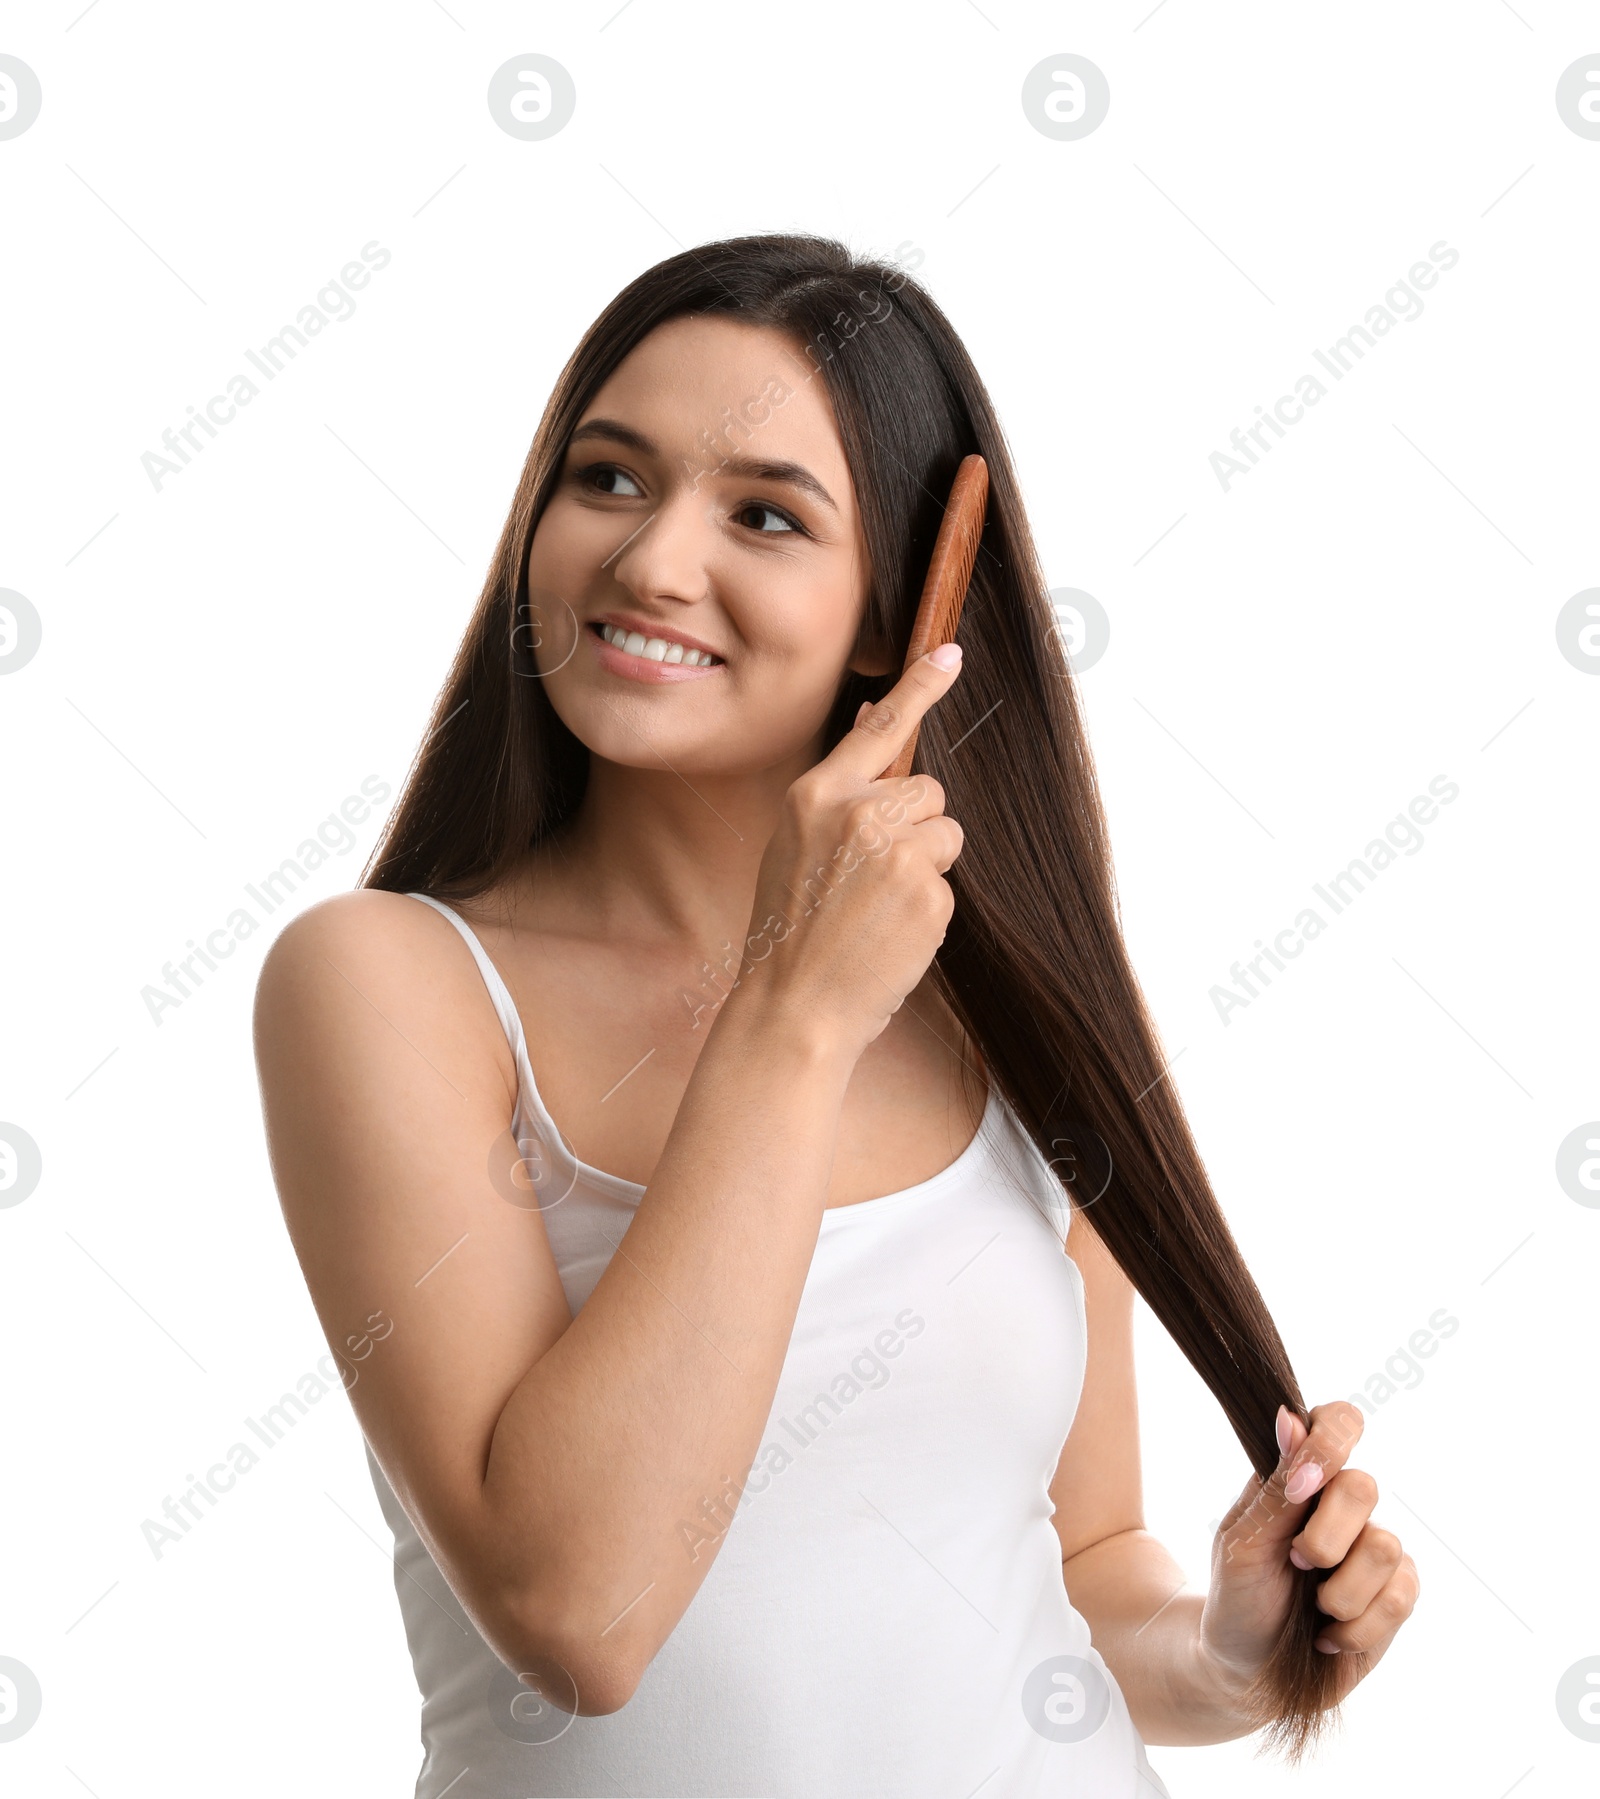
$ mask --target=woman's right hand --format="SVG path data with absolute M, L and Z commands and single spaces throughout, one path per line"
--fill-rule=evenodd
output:
M 963 846 L 962 827 L 944 814 L 944 789 L 927 773 L 891 779 L 883 776 L 928 708 L 952 687 L 961 665 L 946 668 L 933 661 L 939 650 L 919 658 L 880 702 L 863 706 L 850 733 L 787 789 L 779 821 L 761 861 L 750 925 L 730 1005 L 746 1016 L 750 1007 L 771 1008 L 849 1059 L 851 1066 L 923 977 L 944 938 L 955 902 L 945 875 Z

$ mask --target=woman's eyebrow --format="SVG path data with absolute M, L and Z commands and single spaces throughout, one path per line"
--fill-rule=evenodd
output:
M 790 484 L 810 494 L 837 514 L 838 506 L 826 489 L 806 467 L 793 461 L 731 456 L 723 459 L 711 472 L 715 475 L 728 475 L 736 479 L 768 480 Z M 604 437 L 627 445 L 644 455 L 659 456 L 659 447 L 644 434 L 618 420 L 595 418 L 580 425 L 570 434 L 569 445 L 592 438 Z
M 657 447 L 648 437 L 622 422 L 605 418 L 594 418 L 580 425 L 570 434 L 569 443 L 574 443 L 594 437 L 606 437 L 626 444 L 643 454 L 654 455 L 658 453 Z
M 738 479 L 768 480 L 790 484 L 811 495 L 837 514 L 839 509 L 829 493 L 810 471 L 800 464 L 786 460 L 769 460 L 736 456 L 725 458 L 712 474 L 727 474 Z

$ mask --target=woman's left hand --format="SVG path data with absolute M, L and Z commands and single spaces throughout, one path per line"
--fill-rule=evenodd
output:
M 1415 1565 L 1393 1533 L 1369 1521 L 1379 1493 L 1372 1475 L 1345 1464 L 1364 1427 L 1360 1408 L 1342 1401 L 1312 1408 L 1310 1430 L 1285 1407 L 1278 1414 L 1279 1467 L 1264 1483 L 1253 1476 L 1218 1528 L 1213 1550 L 1211 1585 L 1200 1623 L 1200 1650 L 1224 1689 L 1242 1692 L 1268 1662 L 1306 1568 L 1327 1571 L 1316 1590 L 1318 1607 L 1327 1617 L 1316 1647 L 1340 1658 L 1337 1696 L 1341 1698 L 1376 1665 L 1413 1609 L 1420 1589 Z

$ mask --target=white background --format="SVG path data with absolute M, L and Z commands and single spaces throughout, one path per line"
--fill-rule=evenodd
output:
M 1127 933 L 1208 1166 L 1313 1401 L 1357 1393 L 1441 1306 L 1460 1327 L 1371 1417 L 1359 1453 L 1422 1574 L 1421 1605 L 1326 1751 L 1294 1777 L 1241 1744 L 1151 1753 L 1175 1797 L 1422 1792 L 1520 1799 L 1594 1791 L 1600 1755 L 1557 1718 L 1558 1677 L 1600 1647 L 1594 1550 L 1595 1211 L 1557 1185 L 1557 1145 L 1600 1113 L 1594 1049 L 1595 679 L 1558 653 L 1556 613 L 1600 575 L 1595 537 L 1599 147 L 1557 116 L 1556 78 L 1600 43 L 1594 6 L 1541 0 L 1321 7 L 1135 0 L 1057 7 L 996 0 L 780 8 L 645 0 L 531 8 L 472 0 L 252 7 L 13 1 L 0 40 L 43 84 L 38 122 L 0 147 L 6 369 L 0 578 L 43 617 L 40 653 L 0 684 L 7 860 L 0 1115 L 38 1140 L 44 1178 L 0 1219 L 7 1463 L 0 1649 L 39 1676 L 44 1714 L 0 1759 L 26 1796 L 407 1794 L 419 1760 L 416 1698 L 377 1508 L 348 1401 L 334 1392 L 158 1562 L 139 1528 L 325 1353 L 268 1178 L 248 1030 L 260 954 L 294 909 L 356 883 L 378 816 L 185 1004 L 153 1024 L 140 993 L 373 774 L 398 789 L 473 603 L 549 387 L 584 327 L 626 281 L 677 247 L 764 228 L 812 229 L 910 260 L 966 339 L 1010 433 L 1051 584 L 1090 591 L 1111 618 L 1110 649 L 1080 682 L 1109 810 Z M 1140 1346 L 1149 1524 L 1203 1581 L 1211 1527 L 1248 1472 L 1212 1400 L 1145 1313 Z M 335 324 L 158 493 L 139 463 L 373 239 L 393 258 Z M 1258 1000 L 1221 1022 L 1210 993 L 1441 773 L 1461 794 Z M 1459 264 L 1230 492 L 1207 463 L 1442 239 Z M 572 123 L 542 143 L 500 131 L 485 104 L 492 71 L 526 50 L 557 58 L 577 83 Z M 1066 50 L 1093 59 L 1110 81 L 1110 115 L 1090 137 L 1055 142 L 1023 116 L 1026 72 Z

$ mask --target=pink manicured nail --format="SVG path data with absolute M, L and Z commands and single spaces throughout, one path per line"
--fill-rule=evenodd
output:
M 929 660 L 937 667 L 947 670 L 959 667 L 962 657 L 962 648 L 953 642 L 939 646 L 929 653 Z
M 1303 1571 L 1309 1571 L 1314 1565 L 1303 1556 L 1301 1552 L 1296 1548 L 1291 1547 L 1289 1551 L 1289 1559 L 1294 1566 Z
M 1291 1449 L 1291 1440 L 1292 1416 L 1286 1405 L 1280 1405 L 1276 1418 L 1275 1430 L 1277 1443 L 1282 1457 L 1287 1457 Z
M 1300 1464 L 1289 1477 L 1284 1488 L 1285 1498 L 1292 1503 L 1298 1503 L 1310 1497 L 1322 1485 L 1324 1470 L 1316 1461 L 1307 1461 Z
M 1326 1637 L 1320 1637 L 1314 1641 L 1314 1646 L 1318 1651 L 1328 1654 L 1336 1654 L 1341 1652 L 1339 1646 Z

